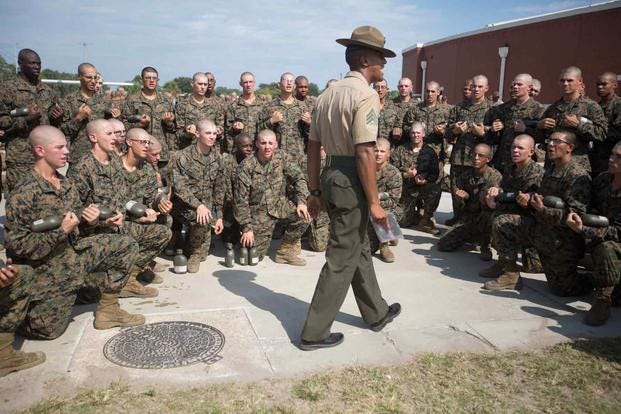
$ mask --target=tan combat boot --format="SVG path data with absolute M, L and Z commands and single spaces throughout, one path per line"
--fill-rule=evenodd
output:
M 121 291 L 119 295 L 120 298 L 129 298 L 134 297 L 143 298 L 156 297 L 159 293 L 157 289 L 150 287 L 143 286 L 136 278 L 141 269 L 134 267 L 130 273 L 130 275 L 126 284 Z
M 153 272 L 158 273 L 164 272 L 168 270 L 168 266 L 162 263 L 160 263 L 154 260 L 153 260 L 149 263 L 149 267 Z
M 187 272 L 190 273 L 197 273 L 199 270 L 202 257 L 200 250 L 196 252 L 192 253 L 188 259 L 187 268 Z
M 388 243 L 381 243 L 379 249 L 381 258 L 387 263 L 392 263 L 395 261 L 395 257 L 393 252 L 391 250 Z
M 295 266 L 302 266 L 306 265 L 306 261 L 300 257 L 296 253 L 296 242 L 284 240 L 279 248 L 276 253 L 275 258 L 275 262 L 281 264 L 289 264 Z
M 522 283 L 517 264 L 508 260 L 504 260 L 500 259 L 498 263 L 503 270 L 503 273 L 496 279 L 486 282 L 483 287 L 483 289 L 496 291 L 505 290 L 522 290 Z
M 591 308 L 585 316 L 584 321 L 587 325 L 594 326 L 599 326 L 604 325 L 610 316 L 611 298 L 614 289 L 613 285 L 608 287 L 597 288 L 595 297 L 591 305 Z
M 5 376 L 12 372 L 16 372 L 22 370 L 33 367 L 42 363 L 46 360 L 45 354 L 42 352 L 34 352 L 28 353 L 13 349 L 14 333 L 0 333 L 0 377 Z
M 145 316 L 138 314 L 131 314 L 121 309 L 118 300 L 118 294 L 110 293 L 103 293 L 95 311 L 95 318 L 94 325 L 95 329 L 110 329 L 116 327 L 124 327 L 141 325 L 145 323 Z

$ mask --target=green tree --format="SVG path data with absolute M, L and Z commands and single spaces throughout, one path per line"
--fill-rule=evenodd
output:
M 137 75 L 130 81 L 132 84 L 132 86 L 129 86 L 125 87 L 126 90 L 128 94 L 132 94 L 137 92 L 141 90 L 142 88 L 142 80 L 140 76 L 141 75 Z
M 1 55 L 0 58 L 0 82 L 10 79 L 15 76 L 16 70 L 15 65 L 13 64 L 9 64 Z
M 68 73 L 46 68 L 41 71 L 40 78 L 42 79 L 65 80 L 77 80 L 78 78 L 77 74 Z M 79 85 L 75 84 L 74 85 L 66 84 L 51 84 L 50 86 L 62 97 L 79 90 Z
M 309 85 L 309 89 L 308 91 L 309 95 L 314 96 L 318 96 L 320 93 L 320 91 L 317 85 L 317 84 L 311 82 Z
M 273 97 L 278 96 L 280 93 L 280 89 L 277 82 L 273 82 L 268 84 L 263 83 L 259 84 L 258 88 L 255 92 L 256 95 L 259 96 L 265 95 L 269 95 Z
M 188 77 L 178 77 L 165 83 L 163 87 L 164 90 L 169 91 L 175 94 L 184 93 L 192 93 L 192 87 L 191 85 L 192 79 Z
M 218 86 L 215 90 L 216 95 L 220 96 L 224 94 L 228 95 L 233 94 L 237 95 L 241 95 L 241 90 L 236 88 L 229 88 L 222 86 Z

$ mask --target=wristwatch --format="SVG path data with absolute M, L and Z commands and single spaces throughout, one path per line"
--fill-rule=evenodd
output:
M 320 197 L 322 193 L 320 189 L 315 189 L 310 191 L 310 195 L 318 197 Z

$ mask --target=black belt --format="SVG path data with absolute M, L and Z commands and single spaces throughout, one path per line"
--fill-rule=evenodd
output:
M 325 167 L 356 167 L 356 156 L 333 156 L 327 155 L 325 161 Z

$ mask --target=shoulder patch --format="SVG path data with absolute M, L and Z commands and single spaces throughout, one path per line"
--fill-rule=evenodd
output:
M 372 109 L 367 113 L 366 118 L 366 124 L 369 125 L 377 125 L 378 123 L 378 115 L 374 109 Z

